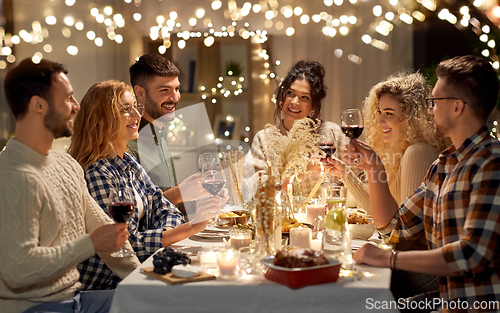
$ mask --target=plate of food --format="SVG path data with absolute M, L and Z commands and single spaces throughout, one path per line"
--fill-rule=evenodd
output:
M 300 227 L 305 228 L 307 227 L 312 229 L 314 228 L 312 224 L 298 222 L 296 218 L 292 217 L 293 218 L 284 217 L 282 221 L 282 236 L 287 237 L 289 237 L 289 233 L 290 229 Z

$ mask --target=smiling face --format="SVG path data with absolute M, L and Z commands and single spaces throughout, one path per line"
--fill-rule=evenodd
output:
M 383 133 L 383 138 L 384 142 L 388 143 L 393 142 L 400 139 L 403 134 L 403 127 L 402 123 L 403 117 L 403 111 L 400 102 L 395 98 L 389 95 L 385 94 L 380 97 L 379 102 L 378 112 L 379 112 L 378 124 L 381 128 Z
M 68 137 L 72 135 L 73 129 L 73 119 L 76 113 L 80 108 L 78 103 L 73 94 L 73 89 L 66 74 L 62 73 L 55 74 L 48 101 L 48 109 L 43 121 L 45 126 L 52 134 L 55 139 L 62 137 Z
M 172 121 L 175 117 L 175 106 L 181 97 L 180 92 L 180 83 L 178 77 L 167 77 L 155 76 L 148 84 L 143 101 L 147 115 L 153 120 L 155 120 L 163 116 L 162 121 Z
M 129 140 L 137 139 L 139 135 L 138 132 L 138 126 L 141 118 L 136 110 L 131 110 L 131 114 L 124 114 L 122 110 L 124 107 L 134 108 L 137 106 L 137 102 L 131 92 L 125 91 L 121 96 L 119 100 L 118 107 L 120 111 L 121 121 L 122 126 L 121 127 L 120 133 L 117 139 L 114 143 L 117 147 L 121 147 L 125 150 L 126 145 Z
M 311 87 L 308 81 L 304 80 L 295 80 L 286 91 L 282 109 L 283 117 L 283 121 L 285 128 L 290 129 L 295 121 L 302 118 L 307 117 L 312 109 Z

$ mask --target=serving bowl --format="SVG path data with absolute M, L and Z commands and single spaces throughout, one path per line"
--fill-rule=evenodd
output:
M 367 240 L 372 236 L 375 231 L 375 227 L 373 221 L 371 221 L 367 224 L 348 224 L 350 234 L 353 239 L 360 238 L 366 240 Z
M 273 262 L 274 257 L 269 257 L 260 261 L 264 266 L 264 274 L 265 278 L 293 289 L 301 288 L 306 286 L 336 282 L 338 279 L 340 267 L 340 262 L 337 260 L 328 258 L 330 263 L 328 264 L 318 266 L 299 268 L 287 268 L 280 266 L 274 265 Z
M 238 215 L 238 217 L 224 217 L 220 216 L 221 221 L 225 221 L 228 223 L 220 223 L 224 226 L 232 226 L 240 224 L 245 225 L 248 221 L 250 217 L 250 212 L 248 211 L 241 210 L 237 210 L 233 211 L 229 211 Z

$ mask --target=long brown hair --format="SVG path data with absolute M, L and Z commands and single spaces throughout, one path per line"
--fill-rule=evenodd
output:
M 116 153 L 113 143 L 118 138 L 120 130 L 122 126 L 120 111 L 118 106 L 120 98 L 124 92 L 128 91 L 132 92 L 131 87 L 125 83 L 114 80 L 110 80 L 93 84 L 83 98 L 80 105 L 81 107 L 80 111 L 76 114 L 74 122 L 74 131 L 72 137 L 72 141 L 68 152 L 73 156 L 84 169 L 95 162 L 97 159 L 106 158 Z

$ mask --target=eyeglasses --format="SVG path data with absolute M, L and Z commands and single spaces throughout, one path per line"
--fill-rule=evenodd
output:
M 120 108 L 120 113 L 129 117 L 135 112 L 138 116 L 142 117 L 144 115 L 145 109 L 143 105 L 141 104 L 137 104 L 137 106 L 132 106 L 126 105 L 128 106 L 122 106 L 121 110 Z
M 426 98 L 426 101 L 428 109 L 433 109 L 435 105 L 435 100 L 443 100 L 447 99 L 460 100 L 459 98 L 451 97 L 440 97 L 436 98 Z

